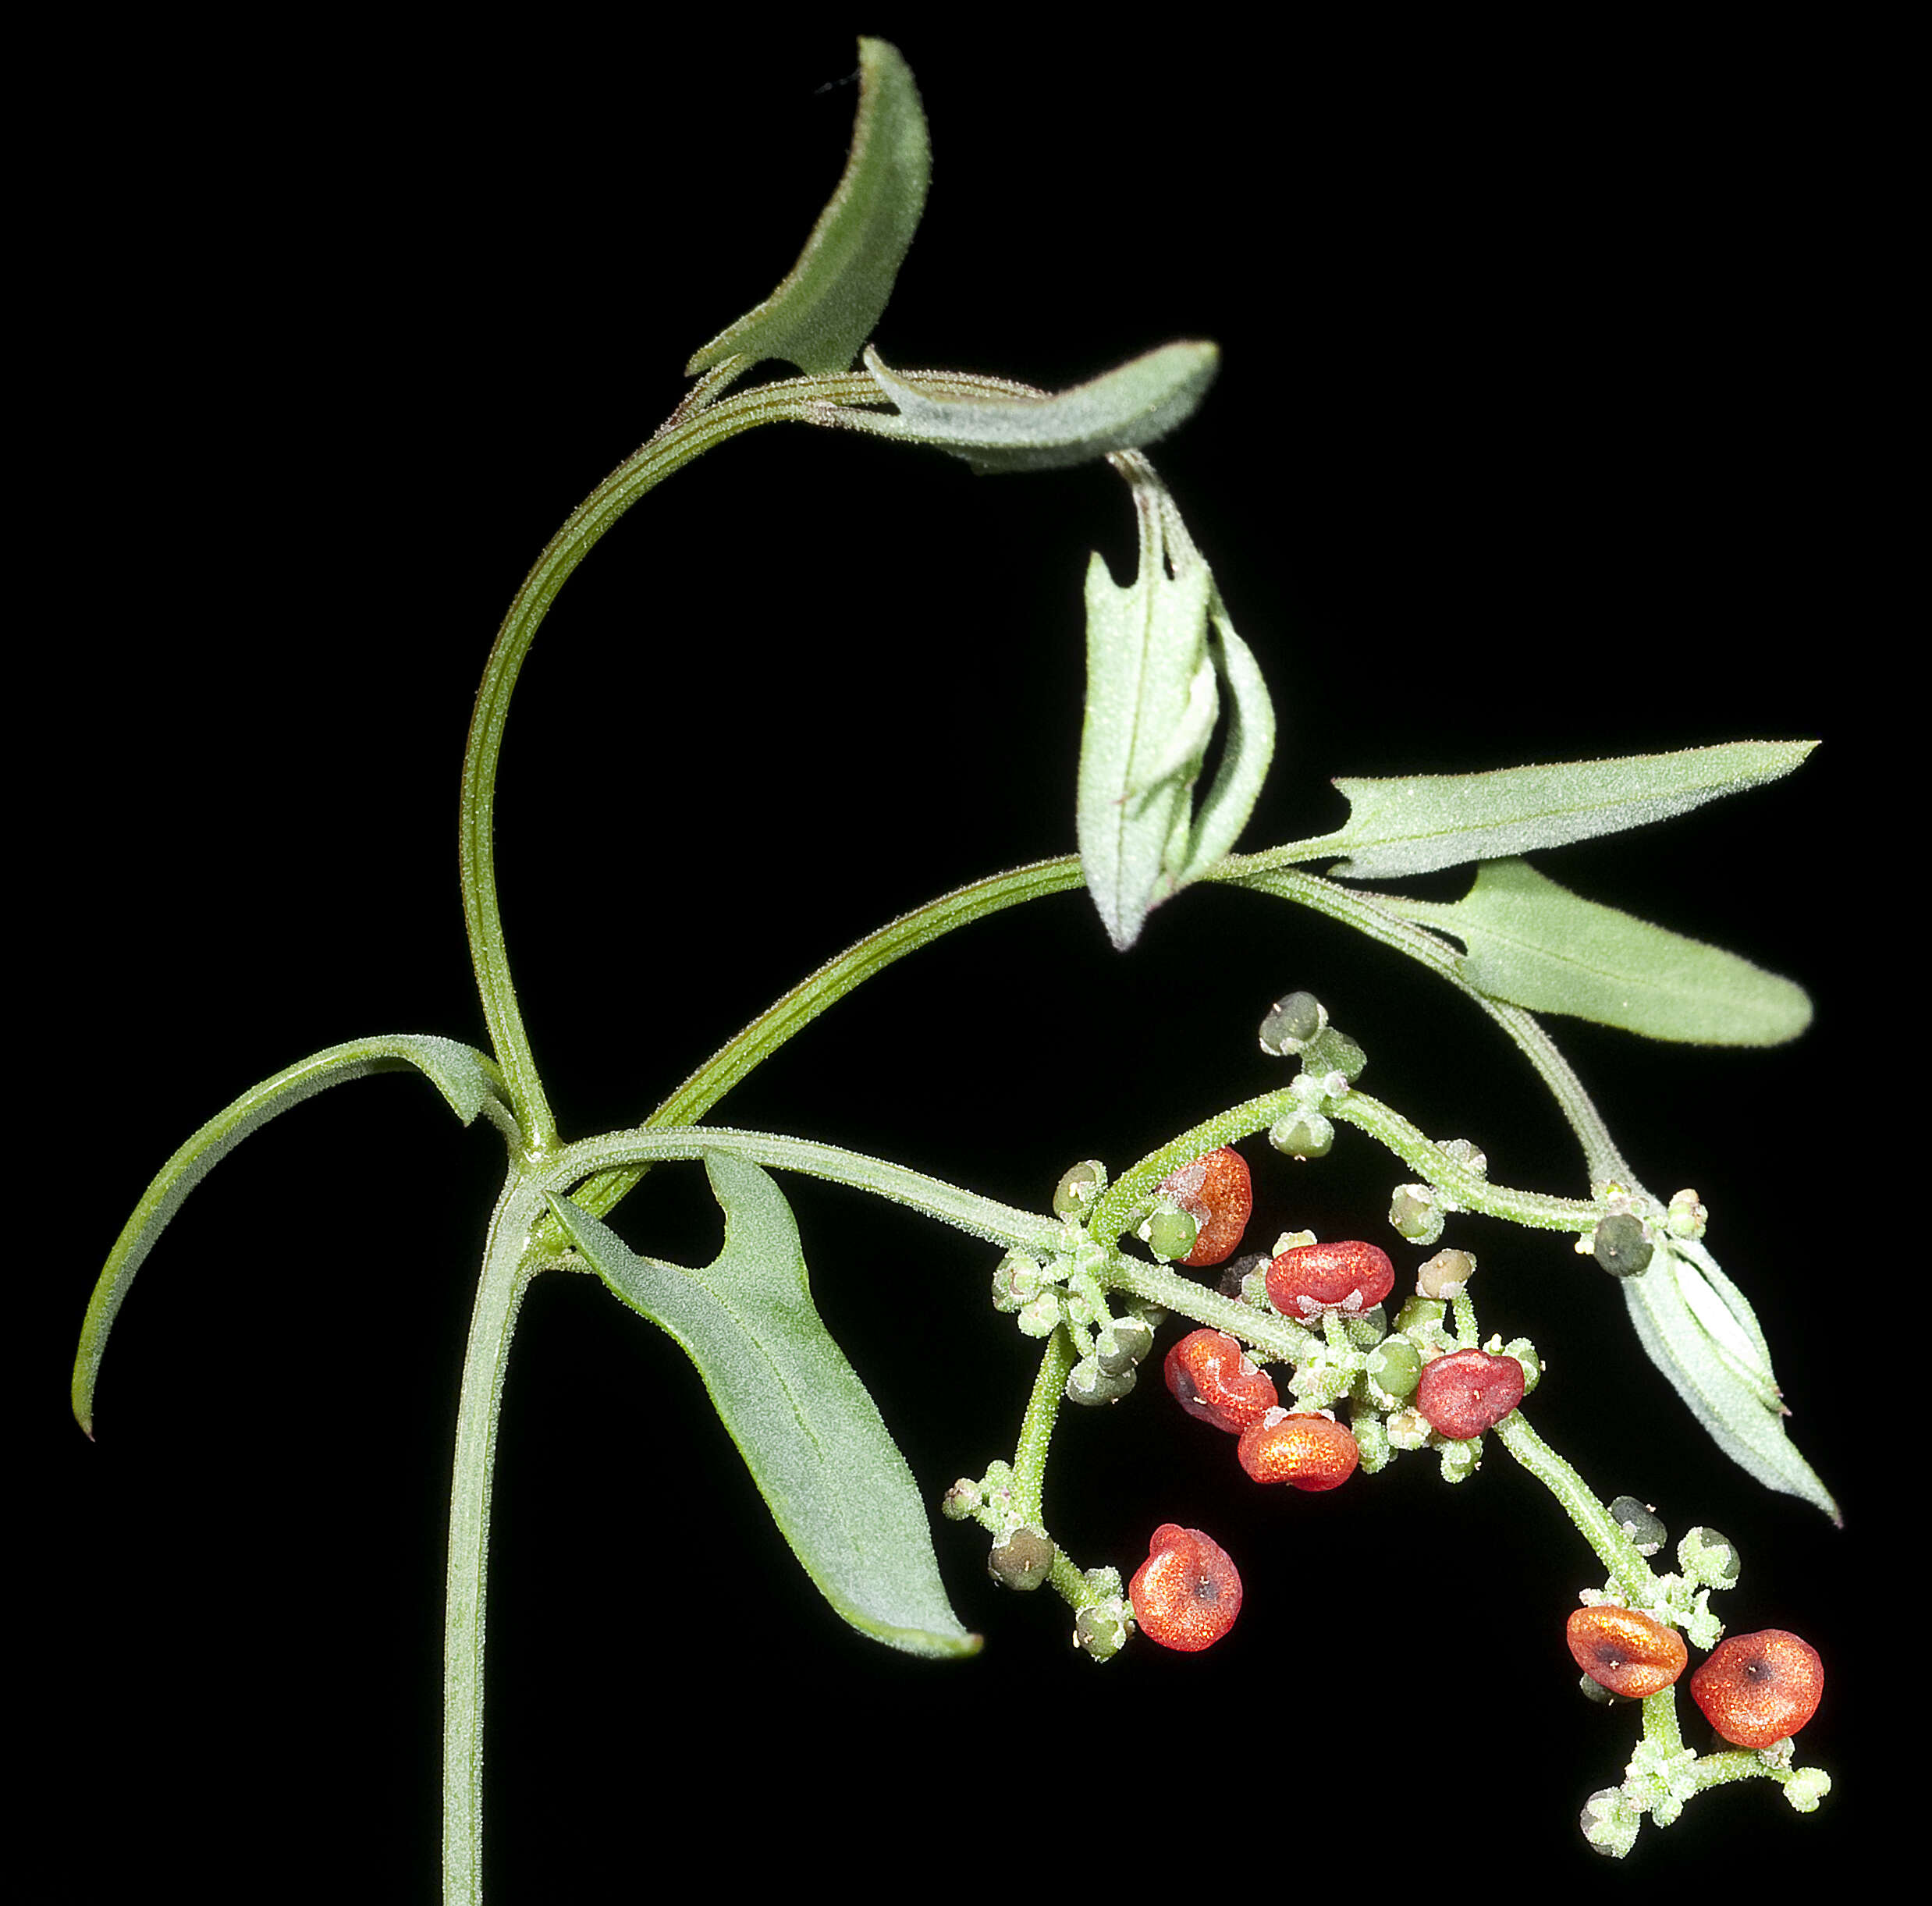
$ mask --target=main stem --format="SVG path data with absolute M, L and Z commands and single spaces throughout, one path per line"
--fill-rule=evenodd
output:
M 499 629 L 480 685 L 466 749 L 461 784 L 460 865 L 467 936 L 492 1048 L 503 1068 L 527 1147 L 534 1154 L 549 1151 L 556 1141 L 556 1127 L 533 1056 L 510 976 L 498 902 L 493 852 L 494 791 L 510 704 L 521 667 L 550 604 L 579 563 L 621 514 L 659 482 L 710 448 L 760 424 L 786 420 L 822 423 L 838 419 L 840 406 L 882 400 L 878 387 L 868 375 L 795 378 L 773 383 L 693 412 L 684 410 L 615 471 L 573 513 L 527 574 Z
M 501 1397 L 517 1314 L 532 1274 L 524 1262 L 531 1226 L 547 1209 L 541 1190 L 514 1166 L 492 1216 L 469 1333 L 459 1402 L 446 1568 L 444 1684 L 443 1872 L 446 1906 L 481 1901 L 482 1766 L 485 1591 L 492 1478 Z

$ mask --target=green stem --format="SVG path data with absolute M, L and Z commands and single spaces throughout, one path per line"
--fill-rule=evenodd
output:
M 1021 867 L 957 889 L 886 925 L 817 969 L 740 1031 L 684 1081 L 643 1121 L 646 1129 L 694 1124 L 743 1077 L 828 1007 L 881 970 L 955 928 L 1024 902 L 1078 888 L 1084 883 L 1077 857 L 1066 856 Z M 606 1216 L 645 1173 L 642 1165 L 601 1173 L 573 1194 L 574 1201 L 595 1216 Z
M 1378 1099 L 1351 1089 L 1326 1106 L 1330 1116 L 1352 1123 L 1372 1136 L 1464 1209 L 1497 1216 L 1530 1227 L 1581 1232 L 1592 1229 L 1599 1215 L 1593 1203 L 1511 1189 L 1480 1178 L 1434 1144 L 1414 1125 Z M 1284 1116 L 1301 1108 L 1301 1101 L 1286 1088 L 1241 1102 L 1184 1132 L 1123 1172 L 1099 1199 L 1088 1230 L 1096 1241 L 1109 1250 L 1145 1212 L 1159 1184 L 1171 1172 L 1208 1152 L 1268 1129 Z
M 1496 1425 L 1493 1432 L 1510 1454 L 1553 1494 L 1596 1553 L 1630 1606 L 1640 1610 L 1650 1607 L 1657 1588 L 1652 1571 L 1617 1522 L 1573 1468 L 1534 1432 L 1518 1407 Z
M 794 1170 L 872 1192 L 1000 1246 L 1050 1251 L 1064 1240 L 1064 1229 L 1058 1219 L 999 1203 L 897 1165 L 835 1146 L 784 1135 L 701 1126 L 658 1129 L 635 1128 L 574 1142 L 545 1162 L 545 1184 L 561 1194 L 578 1180 L 631 1164 L 699 1158 L 709 1151 L 727 1153 L 775 1169 Z
M 1106 1287 L 1138 1297 L 1195 1322 L 1234 1336 L 1260 1351 L 1262 1361 L 1298 1364 L 1316 1352 L 1319 1341 L 1293 1321 L 1264 1312 L 1182 1276 L 1170 1269 L 1116 1252 L 1110 1258 L 1100 1277 Z
M 517 1311 L 532 1275 L 524 1262 L 531 1226 L 545 1209 L 542 1191 L 513 1171 L 493 1212 L 472 1315 L 460 1389 L 453 1477 L 446 1592 L 444 1694 L 443 1872 L 445 1906 L 467 1906 L 481 1899 L 481 1784 L 486 1578 L 492 1482 L 501 1397 Z
M 1408 1120 L 1373 1096 L 1353 1090 L 1326 1106 L 1328 1116 L 1369 1133 L 1454 1201 L 1458 1209 L 1502 1218 L 1527 1227 L 1578 1231 L 1591 1230 L 1600 1216 L 1594 1203 L 1515 1190 L 1491 1184 L 1448 1155 Z
M 494 799 L 497 772 L 510 701 L 523 663 L 551 603 L 579 563 L 623 513 L 658 483 L 712 447 L 759 424 L 785 420 L 820 424 L 838 421 L 840 405 L 884 401 L 869 374 L 785 379 L 694 410 L 682 406 L 673 421 L 604 481 L 573 513 L 534 564 L 507 612 L 486 665 L 467 740 L 461 786 L 460 863 L 467 929 L 486 1023 L 528 1147 L 539 1155 L 554 1145 L 557 1130 L 534 1059 L 512 981 L 498 902 L 493 847 Z
M 1490 998 L 1470 984 L 1462 973 L 1462 958 L 1446 940 L 1390 913 L 1372 896 L 1275 863 L 1277 855 L 1312 850 L 1319 843 L 1304 843 L 1251 856 L 1231 856 L 1206 877 L 1275 894 L 1334 918 L 1425 965 L 1475 1002 L 1508 1035 L 1543 1078 L 1581 1145 L 1593 1184 L 1613 1180 L 1636 1189 L 1633 1177 L 1587 1093 L 1541 1024 L 1524 1010 Z
M 1063 1325 L 1047 1339 L 1023 1421 L 1014 1461 L 1013 1500 L 1015 1510 L 1026 1523 L 1043 1530 L 1043 1484 L 1049 1447 L 1064 1397 L 1065 1383 L 1077 1361 L 1074 1346 Z

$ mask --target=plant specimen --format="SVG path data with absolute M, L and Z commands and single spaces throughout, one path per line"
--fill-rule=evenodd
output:
M 1469 1291 L 1477 1254 L 1437 1248 L 1473 1216 L 1562 1237 L 1623 1289 L 1639 1341 L 1719 1446 L 1759 1481 L 1831 1510 L 1831 1497 L 1785 1435 L 1768 1351 L 1746 1300 L 1704 1243 L 1708 1215 L 1692 1190 L 1657 1196 L 1642 1186 L 1536 1013 L 1569 1013 L 1654 1038 L 1769 1045 L 1802 1030 L 1809 1007 L 1790 982 L 1572 893 L 1524 857 L 1674 815 L 1791 772 L 1808 745 L 1763 741 L 1467 774 L 1347 779 L 1348 822 L 1324 835 L 1235 854 L 1275 749 L 1273 701 L 1176 502 L 1143 450 L 1184 424 L 1217 372 L 1213 346 L 1171 343 L 1054 395 L 982 372 L 911 371 L 873 339 L 925 197 L 925 124 L 908 71 L 889 46 L 865 42 L 859 129 L 846 176 L 795 269 L 772 296 L 691 357 L 692 390 L 656 435 L 581 506 L 540 559 L 505 623 L 478 699 L 462 789 L 463 894 L 488 1048 L 417 1034 L 336 1045 L 273 1076 L 201 1127 L 164 1170 L 110 1256 L 88 1316 L 76 1380 L 76 1414 L 90 1424 L 103 1348 L 134 1274 L 201 1177 L 244 1136 L 325 1087 L 383 1070 L 421 1073 L 460 1116 L 500 1132 L 510 1156 L 475 1299 L 458 1422 L 446 1614 L 446 1887 L 457 1899 L 481 1888 L 483 1613 L 498 1407 L 520 1308 L 540 1275 L 584 1275 L 673 1337 L 693 1361 L 785 1538 L 830 1606 L 856 1629 L 907 1653 L 966 1656 L 980 1646 L 942 1588 L 923 1502 L 879 1410 L 814 1308 L 800 1230 L 776 1173 L 804 1173 L 890 1201 L 996 1247 L 992 1304 L 1039 1348 L 1032 1395 L 1010 1454 L 954 1485 L 946 1514 L 984 1529 L 996 1580 L 1060 1602 L 1076 1645 L 1106 1662 L 1141 1631 L 1170 1649 L 1198 1652 L 1232 1632 L 1243 1584 L 1216 1534 L 1161 1522 L 1139 1573 L 1067 1553 L 1046 1508 L 1046 1457 L 1063 1405 L 1120 1406 L 1164 1331 L 1184 1319 L 1236 1348 L 1232 1365 L 1199 1348 L 1164 1366 L 1183 1405 L 1238 1439 L 1249 1474 L 1322 1494 L 1426 1452 L 1451 1482 L 1472 1476 L 1490 1439 L 1556 1496 L 1605 1571 L 1583 1610 L 1621 1610 L 1709 1649 L 1721 1632 L 1707 1598 L 1738 1578 L 1695 1530 L 1663 1574 L 1523 1414 L 1543 1374 L 1531 1340 L 1483 1333 Z M 981 878 L 921 905 L 828 961 L 731 1040 L 638 1124 L 566 1137 L 538 1066 L 499 919 L 494 844 L 498 767 L 512 688 L 557 591 L 620 514 L 701 453 L 778 421 L 936 448 L 1010 480 L 1104 457 L 1124 481 L 1138 546 L 1130 580 L 1095 556 L 1087 574 L 1089 696 L 1077 789 L 1078 853 Z M 1157 914 L 1213 886 L 1309 909 L 1411 959 L 1488 1017 L 1539 1075 L 1582 1150 L 1586 1182 L 1564 1198 L 1493 1183 L 1476 1143 L 1432 1137 L 1371 1091 L 1373 1058 L 1305 990 L 1253 1003 L 1261 1050 L 1280 1063 L 1278 1085 L 1147 1134 L 1138 1159 L 1077 1163 L 1035 1209 L 971 1191 L 885 1155 L 711 1119 L 714 1106 L 822 1012 L 898 960 L 985 918 L 1083 887 L 1124 957 Z M 1643 1814 L 1667 1823 L 1703 1787 L 1756 1774 L 1813 1808 L 1827 1784 L 1753 1720 L 1735 1754 L 1685 1750 L 1668 1688 L 1645 1693 L 1644 1733 L 1621 1785 L 1591 1799 L 1585 1830 L 1604 1850 L 1627 1851 Z M 1306 1235 L 1240 1238 L 1267 1172 L 1315 1171 L 1351 1130 L 1384 1148 L 1405 1174 L 1383 1201 L 1390 1248 Z M 723 1218 L 723 1239 L 708 1262 L 645 1255 L 609 1219 L 649 1173 L 699 1162 Z M 1475 865 L 1474 884 L 1453 900 L 1392 893 L 1383 883 Z M 1220 1397 L 1265 1379 L 1283 1399 L 1243 1424 Z M 680 896 L 659 932 L 689 932 L 703 899 Z M 558 869 L 552 903 L 586 905 Z

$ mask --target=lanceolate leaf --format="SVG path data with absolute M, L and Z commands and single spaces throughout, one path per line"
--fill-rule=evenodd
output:
M 847 370 L 884 310 L 924 208 L 931 165 L 926 124 L 912 73 L 896 48 L 880 39 L 859 41 L 861 90 L 858 115 L 845 172 L 790 273 L 771 296 L 693 355 L 685 369 L 694 375 L 736 355 L 748 367 L 762 359 L 784 359 L 808 374 L 832 374 Z
M 92 1435 L 94 1393 L 108 1333 L 137 1270 L 160 1234 L 197 1184 L 243 1139 L 293 1106 L 328 1088 L 369 1074 L 413 1068 L 430 1080 L 466 1126 L 492 1100 L 508 1114 L 500 1074 L 492 1059 L 467 1045 L 429 1035 L 388 1035 L 343 1044 L 316 1053 L 250 1089 L 197 1130 L 167 1162 L 150 1185 L 110 1252 L 94 1290 L 83 1326 L 71 1390 L 74 1414 L 82 1429 Z
M 1133 479 L 1140 531 L 1138 573 L 1130 586 L 1117 586 L 1098 553 L 1091 559 L 1087 577 L 1088 682 L 1075 817 L 1082 870 L 1112 943 L 1123 950 L 1136 940 L 1148 913 L 1225 856 L 1248 818 L 1273 754 L 1274 712 L 1255 661 L 1230 623 L 1209 572 L 1150 470 L 1142 464 Z M 1217 676 L 1230 688 L 1234 708 L 1220 770 L 1197 818 L 1192 794 L 1220 711 Z
M 587 1261 L 620 1298 L 673 1337 L 691 1358 L 787 1542 L 832 1606 L 854 1627 L 892 1647 L 920 1655 L 956 1656 L 977 1652 L 981 1638 L 967 1631 L 946 1603 L 917 1485 L 862 1383 L 826 1330 L 813 1304 L 795 1223 L 778 1186 L 759 1166 L 720 1153 L 704 1160 L 726 1222 L 724 1247 L 713 1264 L 697 1271 L 635 1255 L 612 1230 L 567 1199 L 552 1198 L 555 1212 Z
M 982 396 L 936 397 L 922 393 L 914 382 L 893 374 L 870 348 L 865 353 L 867 367 L 897 409 L 899 416 L 847 414 L 846 426 L 937 446 L 959 456 L 984 474 L 1072 467 L 1117 451 L 1145 446 L 1175 429 L 1197 409 L 1218 368 L 1219 349 L 1209 342 L 1181 342 L 1145 353 L 1085 384 L 1042 396 Z
M 1730 953 L 1579 897 L 1518 859 L 1484 862 L 1468 896 L 1454 903 L 1426 903 L 1380 895 L 1378 901 L 1390 911 L 1451 933 L 1466 945 L 1462 976 L 1488 996 L 1532 1010 L 1564 1013 L 1660 1039 L 1716 1044 L 1771 1045 L 1795 1038 L 1810 1021 L 1811 1004 L 1802 988 Z
M 1838 1523 L 1843 1519 L 1829 1491 L 1787 1437 L 1761 1331 L 1748 1303 L 1699 1242 L 1673 1240 L 1659 1248 L 1643 1274 L 1623 1280 L 1622 1288 L 1635 1328 L 1645 1349 L 1716 1443 L 1745 1470 L 1767 1487 L 1809 1501 Z
M 1531 766 L 1480 774 L 1372 779 L 1340 778 L 1334 783 L 1351 804 L 1349 823 L 1334 836 L 1296 845 L 1296 859 L 1316 858 L 1330 853 L 1352 857 L 1330 871 L 1343 878 L 1380 880 L 1416 874 L 1472 861 L 1515 856 L 1661 820 L 1715 798 L 1778 778 L 1800 765 L 1816 743 L 1744 742 L 1653 755 Z

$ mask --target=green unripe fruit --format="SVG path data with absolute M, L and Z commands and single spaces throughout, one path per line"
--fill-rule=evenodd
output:
M 1397 1399 L 1405 1398 L 1414 1393 L 1423 1365 L 1419 1352 L 1409 1340 L 1398 1336 L 1387 1339 L 1369 1353 L 1366 1369 L 1371 1380 L 1382 1392 Z
M 1392 1198 L 1388 1220 L 1398 1233 L 1412 1243 L 1424 1245 L 1433 1244 L 1440 1236 L 1444 1227 L 1444 1215 L 1430 1188 L 1424 1185 L 1399 1186 Z
M 1179 1209 L 1156 1210 L 1141 1226 L 1138 1233 L 1156 1257 L 1167 1262 L 1185 1258 L 1193 1251 L 1200 1229 L 1193 1215 Z
M 1607 1788 L 1591 1794 L 1582 1811 L 1579 1821 L 1585 1838 L 1593 1848 L 1609 1857 L 1621 1858 L 1630 1851 L 1638 1835 L 1641 1817 L 1618 1788 Z
M 1431 1299 L 1451 1299 L 1462 1294 L 1476 1268 L 1476 1259 L 1470 1253 L 1454 1249 L 1447 1249 L 1437 1253 L 1419 1267 L 1417 1276 L 1417 1290 L 1421 1295 Z
M 1651 1507 L 1627 1495 L 1615 1497 L 1609 1505 L 1609 1513 L 1640 1555 L 1647 1557 L 1657 1553 L 1667 1537 L 1664 1526 Z
M 1700 1525 L 1690 1529 L 1678 1545 L 1677 1556 L 1680 1569 L 1689 1579 L 1713 1589 L 1727 1589 L 1735 1585 L 1741 1572 L 1741 1559 L 1735 1544 L 1714 1530 Z
M 1261 1025 L 1259 1038 L 1262 1051 L 1274 1057 L 1296 1054 L 1327 1026 L 1327 1012 L 1311 993 L 1297 991 L 1274 1003 Z
M 1049 1290 L 1021 1308 L 1018 1312 L 1016 1321 L 1023 1335 L 1042 1338 L 1050 1335 L 1060 1325 L 1064 1311 L 1059 1293 Z
M 1043 1287 L 1042 1268 L 1035 1260 L 1021 1253 L 1013 1251 L 1003 1258 L 994 1271 L 992 1283 L 993 1303 L 996 1311 L 1006 1314 L 1016 1312 L 1040 1294 Z
M 1426 1299 L 1419 1295 L 1406 1299 L 1397 1311 L 1394 1330 L 1403 1333 L 1442 1330 L 1446 1308 L 1443 1301 Z
M 1078 1162 L 1067 1170 L 1057 1184 L 1051 1205 L 1056 1216 L 1082 1221 L 1091 1213 L 1108 1180 L 1105 1167 L 1097 1159 Z
M 1155 1337 L 1152 1329 L 1138 1316 L 1128 1315 L 1114 1321 L 1096 1335 L 1096 1360 L 1101 1372 L 1110 1378 L 1131 1371 L 1151 1351 Z
M 1128 1633 L 1123 1601 L 1118 1595 L 1110 1600 L 1080 1610 L 1074 1627 L 1074 1644 L 1097 1662 L 1106 1661 L 1118 1653 L 1126 1643 Z
M 1323 1114 L 1305 1109 L 1277 1121 L 1270 1129 L 1266 1137 L 1271 1148 L 1298 1161 L 1325 1157 L 1333 1148 L 1334 1133 L 1333 1124 Z
M 1088 1358 L 1078 1363 L 1068 1375 L 1064 1392 L 1067 1400 L 1079 1404 L 1096 1407 L 1118 1402 L 1131 1391 L 1136 1382 L 1136 1372 L 1131 1365 L 1117 1375 L 1103 1371 L 1096 1358 Z
M 1022 1525 L 993 1547 L 989 1557 L 989 1571 L 994 1579 L 1008 1588 L 1024 1591 L 1035 1590 L 1046 1580 L 1057 1552 L 1056 1546 L 1041 1530 Z
M 1627 1212 L 1608 1217 L 1599 1223 L 1593 1236 L 1592 1253 L 1600 1266 L 1615 1277 L 1624 1278 L 1639 1275 L 1650 1265 L 1654 1248 L 1645 1236 L 1642 1221 Z

